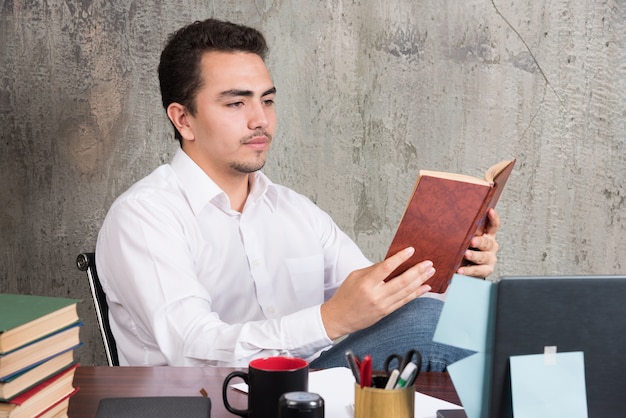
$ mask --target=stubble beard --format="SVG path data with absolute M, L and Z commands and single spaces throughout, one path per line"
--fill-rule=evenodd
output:
M 248 174 L 253 173 L 262 169 L 266 162 L 266 151 L 258 151 L 256 161 L 252 162 L 247 162 L 235 161 L 230 164 L 231 169 L 244 174 Z M 259 136 L 265 136 L 268 140 L 268 145 L 272 140 L 272 135 L 265 131 L 257 132 L 241 140 L 241 143 L 244 144 L 252 138 Z
M 265 157 L 261 157 L 259 154 L 259 160 L 255 162 L 251 163 L 235 162 L 231 163 L 230 167 L 234 170 L 241 173 L 245 174 L 249 174 L 261 170 L 264 166 L 266 161 Z

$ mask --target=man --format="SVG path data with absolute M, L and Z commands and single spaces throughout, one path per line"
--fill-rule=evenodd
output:
M 467 353 L 431 342 L 442 301 L 423 296 L 430 290 L 427 281 L 435 271 L 430 261 L 424 261 L 389 282 L 382 280 L 414 252 L 409 248 L 373 265 L 327 215 L 305 197 L 273 183 L 259 171 L 264 165 L 276 127 L 275 88 L 264 62 L 267 46 L 258 30 L 211 19 L 184 27 L 171 36 L 161 56 L 159 75 L 163 104 L 181 146 L 171 163 L 160 167 L 120 196 L 111 207 L 99 234 L 96 251 L 97 268 L 109 302 L 111 323 L 122 365 L 226 365 L 245 366 L 254 357 L 283 354 L 310 359 L 312 368 L 345 365 L 344 349 L 350 347 L 359 355 L 370 352 L 378 369 L 388 353 L 414 348 L 421 350 L 425 369 L 440 370 Z M 473 240 L 465 257 L 475 265 L 464 268 L 463 274 L 483 277 L 493 272 L 498 245 L 494 238 L 500 223 L 497 214 L 491 210 L 487 228 Z M 333 341 L 346 336 L 341 342 L 333 346 Z

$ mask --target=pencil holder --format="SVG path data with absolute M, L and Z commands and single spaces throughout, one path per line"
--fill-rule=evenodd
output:
M 387 389 L 372 387 L 365 387 L 361 388 L 360 384 L 355 384 L 354 414 L 354 418 L 414 418 L 415 386 L 398 389 Z

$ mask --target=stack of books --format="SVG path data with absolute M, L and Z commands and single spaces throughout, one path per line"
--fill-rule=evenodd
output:
M 78 300 L 74 299 L 40 296 L 8 294 L 0 294 L 0 418 L 41 417 L 66 417 L 70 398 L 78 389 L 73 386 L 74 371 L 78 365 L 74 358 L 74 351 L 80 346 L 79 329 L 82 324 L 79 319 L 77 311 Z

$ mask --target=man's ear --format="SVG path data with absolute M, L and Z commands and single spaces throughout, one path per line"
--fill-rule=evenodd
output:
M 195 136 L 189 119 L 189 113 L 185 106 L 175 102 L 173 102 L 168 106 L 167 110 L 167 114 L 169 118 L 178 131 L 180 133 L 184 140 L 194 140 Z

